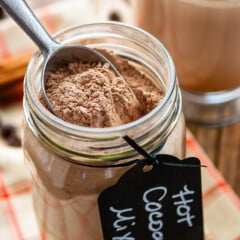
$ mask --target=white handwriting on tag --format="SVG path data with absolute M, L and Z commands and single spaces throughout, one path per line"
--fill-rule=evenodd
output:
M 161 230 L 163 226 L 163 222 L 162 220 L 163 214 L 161 211 L 162 207 L 161 200 L 166 196 L 167 192 L 167 188 L 162 186 L 157 186 L 159 187 L 152 188 L 146 191 L 143 196 L 143 200 L 145 204 L 145 209 L 148 213 L 148 222 L 149 220 L 148 228 L 151 233 L 152 231 L 152 239 L 157 240 L 159 240 L 163 238 L 163 234 Z M 154 192 L 157 193 L 157 199 L 154 199 L 150 200 L 150 194 Z
M 191 207 L 189 204 L 193 202 L 193 198 L 188 199 L 184 198 L 189 195 L 193 195 L 194 193 L 194 191 L 190 191 L 187 187 L 187 185 L 184 185 L 184 190 L 182 190 L 177 194 L 172 196 L 173 199 L 181 199 L 178 201 L 174 201 L 174 205 L 178 205 L 177 206 L 176 212 L 179 217 L 180 218 L 176 221 L 179 223 L 186 222 L 190 228 L 191 227 L 193 226 L 192 219 L 195 218 L 195 215 L 190 215 L 191 211 Z
M 159 162 L 152 166 L 151 170 L 146 172 L 143 170 L 145 165 L 144 162 L 138 164 L 126 172 L 115 185 L 103 191 L 100 195 L 98 201 L 104 237 L 104 240 L 169 240 L 203 240 L 203 227 L 202 208 L 201 185 L 201 177 L 199 160 L 195 158 L 188 158 L 181 161 L 173 156 L 165 155 L 157 155 Z M 166 164 L 160 164 L 161 159 Z
M 124 209 L 120 210 L 115 208 L 112 206 L 110 208 L 110 212 L 115 213 L 116 215 L 116 219 L 113 224 L 113 226 L 116 231 L 117 232 L 121 232 L 127 230 L 127 233 L 123 233 L 125 234 L 121 236 L 117 236 L 113 237 L 113 240 L 133 240 L 135 239 L 129 236 L 131 236 L 131 232 L 129 230 L 130 227 L 135 225 L 134 219 L 135 221 L 135 216 L 133 216 L 131 215 L 133 210 L 133 208 Z

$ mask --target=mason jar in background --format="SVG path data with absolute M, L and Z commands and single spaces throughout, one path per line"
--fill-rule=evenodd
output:
M 125 142 L 122 137 L 127 134 L 149 153 L 165 153 L 177 156 L 179 158 L 183 158 L 185 154 L 185 125 L 181 107 L 181 96 L 176 77 L 175 68 L 171 58 L 166 50 L 158 40 L 142 30 L 119 23 L 98 23 L 73 27 L 57 34 L 57 39 L 64 43 L 79 43 L 94 47 L 98 47 L 112 50 L 117 54 L 145 67 L 146 74 L 150 74 L 153 80 L 164 89 L 165 94 L 158 106 L 146 115 L 135 121 L 118 127 L 106 128 L 90 128 L 74 125 L 63 121 L 48 111 L 38 99 L 41 93 L 40 82 L 40 74 L 43 60 L 41 55 L 38 51 L 32 58 L 27 69 L 24 86 L 25 90 L 24 101 L 25 121 L 24 125 L 23 144 L 24 154 L 29 166 L 33 179 L 33 204 L 39 224 L 48 237 L 47 239 L 63 240 L 67 239 L 76 240 L 99 240 L 103 238 L 97 202 L 98 195 L 108 187 L 116 183 L 120 176 L 132 166 L 111 168 L 110 166 L 142 157 Z M 100 165 L 105 167 L 96 168 Z
M 240 2 L 236 0 L 139 0 L 137 6 L 137 25 L 147 30 L 160 39 L 168 49 L 175 63 L 180 86 L 183 94 L 183 109 L 187 120 L 212 126 L 219 126 L 233 123 L 240 120 L 240 14 Z

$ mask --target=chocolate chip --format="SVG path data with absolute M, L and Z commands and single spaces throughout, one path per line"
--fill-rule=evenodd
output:
M 19 137 L 17 135 L 16 130 L 14 126 L 9 124 L 3 124 L 1 120 L 0 121 L 0 137 L 1 137 L 6 141 L 8 145 L 13 146 L 20 147 L 21 145 L 21 141 Z
M 121 21 L 121 19 L 120 15 L 116 12 L 111 12 L 113 13 L 110 13 L 108 18 L 110 19 L 108 20 L 115 21 Z
M 21 146 L 21 142 L 19 138 L 14 134 L 15 135 L 11 135 L 7 140 L 7 143 L 11 146 L 20 147 Z
M 15 128 L 11 125 L 6 125 L 2 124 L 1 127 L 1 134 L 4 139 L 7 139 L 13 135 L 15 135 Z

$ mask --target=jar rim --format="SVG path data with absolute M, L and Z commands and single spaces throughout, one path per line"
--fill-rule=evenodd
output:
M 215 1 L 209 0 L 178 0 L 181 2 L 188 3 L 194 5 L 196 5 L 204 7 L 222 8 L 227 7 L 232 8 L 238 6 L 240 6 L 240 4 L 239 0 L 213 0 Z
M 174 64 L 172 59 L 170 55 L 164 45 L 155 37 L 149 33 L 144 30 L 130 24 L 111 21 L 105 21 L 103 22 L 93 22 L 85 24 L 77 25 L 66 28 L 58 32 L 53 36 L 57 38 L 60 35 L 79 28 L 84 27 L 90 27 L 97 26 L 95 27 L 107 26 L 111 26 L 128 29 L 142 34 L 150 38 L 152 42 L 159 46 L 166 58 L 169 69 L 169 85 L 163 97 L 157 106 L 152 110 L 148 113 L 142 117 L 136 120 L 129 123 L 114 127 L 99 128 L 87 127 L 76 125 L 65 121 L 59 118 L 53 114 L 44 107 L 39 100 L 39 98 L 36 102 L 36 96 L 26 87 L 28 90 L 29 100 L 34 102 L 35 110 L 37 110 L 39 114 L 39 118 L 44 121 L 46 121 L 52 126 L 58 129 L 61 129 L 62 132 L 69 133 L 76 136 L 80 136 L 77 134 L 81 132 L 81 136 L 86 135 L 92 135 L 96 138 L 96 135 L 109 134 L 111 135 L 117 132 L 122 131 L 126 131 L 131 129 L 140 124 L 142 124 L 154 116 L 166 105 L 174 90 L 176 82 L 176 72 Z M 26 71 L 25 80 L 25 86 L 26 84 L 26 79 L 30 74 L 32 67 L 35 63 L 36 58 L 39 57 L 39 50 L 34 53 L 34 54 L 30 60 Z

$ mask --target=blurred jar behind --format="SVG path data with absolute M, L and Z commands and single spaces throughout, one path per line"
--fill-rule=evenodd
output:
M 176 65 L 180 85 L 185 95 L 185 99 L 190 96 L 191 100 L 202 106 L 211 104 L 212 109 L 218 105 L 226 104 L 232 101 L 239 106 L 240 90 L 240 11 L 240 0 L 139 0 L 137 7 L 137 25 L 152 33 L 164 43 L 172 56 Z M 231 110 L 234 116 L 223 116 L 225 123 L 229 117 L 235 120 L 239 120 L 239 108 Z

